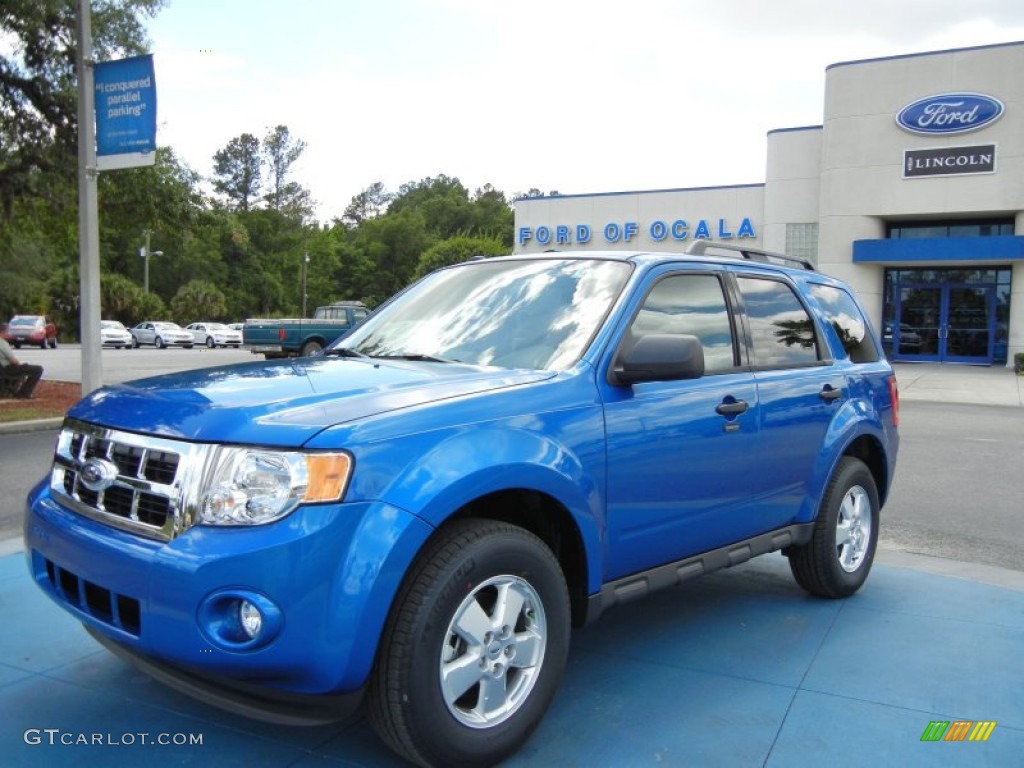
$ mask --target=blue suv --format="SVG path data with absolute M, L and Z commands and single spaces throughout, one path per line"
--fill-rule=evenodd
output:
M 798 585 L 815 595 L 837 599 L 855 593 L 869 573 L 897 454 L 897 389 L 878 340 L 849 288 L 803 264 L 760 251 L 698 242 L 685 254 L 585 252 L 483 259 L 439 270 L 406 289 L 318 356 L 205 369 L 102 388 L 68 411 L 50 473 L 29 495 L 25 532 L 31 574 L 45 592 L 77 617 L 100 642 L 172 686 L 234 711 L 287 724 L 338 720 L 362 702 L 374 729 L 391 748 L 421 766 L 490 765 L 514 753 L 537 725 L 555 692 L 566 662 L 571 628 L 593 620 L 611 606 L 774 550 L 786 554 Z

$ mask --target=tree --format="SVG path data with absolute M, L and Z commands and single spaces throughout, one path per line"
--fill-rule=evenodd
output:
M 217 288 L 215 284 L 202 280 L 193 280 L 181 287 L 171 302 L 171 310 L 173 315 L 178 322 L 185 324 L 202 319 L 210 319 L 214 320 L 226 318 L 227 305 L 224 293 Z
M 248 211 L 252 205 L 259 197 L 263 159 L 260 150 L 259 140 L 251 134 L 245 133 L 230 140 L 228 145 L 214 154 L 214 189 L 227 198 L 229 207 L 235 210 Z
M 18 197 L 37 193 L 42 182 L 52 173 L 69 180 L 75 179 L 77 143 L 77 78 L 75 70 L 76 36 L 75 3 L 70 0 L 6 0 L 0 7 L 0 38 L 5 40 L 0 57 L 0 213 L 10 216 L 13 201 Z M 143 53 L 147 43 L 140 17 L 152 17 L 164 5 L 164 0 L 105 0 L 92 13 L 92 40 L 95 58 L 101 61 Z
M 379 216 L 383 213 L 393 196 L 386 190 L 382 182 L 378 181 L 368 187 L 352 198 L 350 203 L 342 215 L 342 223 L 348 226 L 357 227 L 365 221 Z
M 263 157 L 268 173 L 268 191 L 264 198 L 271 208 L 279 212 L 297 209 L 310 208 L 308 192 L 298 184 L 287 180 L 290 168 L 306 148 L 306 142 L 292 137 L 288 128 L 283 125 L 279 125 L 267 133 L 262 146 Z

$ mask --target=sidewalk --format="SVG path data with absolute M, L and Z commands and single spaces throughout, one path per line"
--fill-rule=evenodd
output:
M 894 363 L 901 399 L 908 400 L 967 404 L 1024 407 L 1024 376 L 1015 375 L 1011 368 L 961 365 L 917 363 Z

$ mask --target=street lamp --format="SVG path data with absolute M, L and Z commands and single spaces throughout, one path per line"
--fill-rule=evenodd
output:
M 302 318 L 306 318 L 307 308 L 307 281 L 308 267 L 310 260 L 308 252 L 303 254 L 302 285 Z
M 144 293 L 149 294 L 149 258 L 152 256 L 159 256 L 163 255 L 163 251 L 150 251 L 150 237 L 152 233 L 150 229 L 144 230 L 145 240 L 145 245 L 140 250 L 140 255 L 144 260 Z

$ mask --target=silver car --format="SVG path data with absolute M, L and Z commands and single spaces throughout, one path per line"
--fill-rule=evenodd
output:
M 118 348 L 133 347 L 133 339 L 132 335 L 121 322 L 114 320 L 102 320 L 100 324 L 101 340 L 103 348 L 110 346 Z
M 230 346 L 239 347 L 242 343 L 242 331 L 232 329 L 223 323 L 215 322 L 194 322 L 185 328 L 191 335 L 195 344 L 204 344 L 211 349 L 220 346 Z
M 194 340 L 191 334 L 175 323 L 167 321 L 144 321 L 131 329 L 132 343 L 135 348 L 145 345 L 153 345 L 161 349 L 171 346 L 179 346 L 187 348 L 193 348 Z

